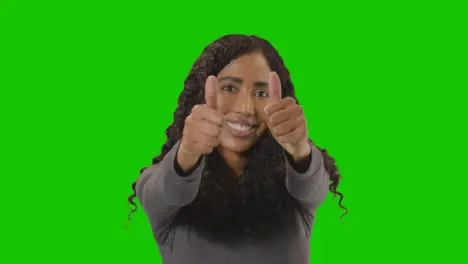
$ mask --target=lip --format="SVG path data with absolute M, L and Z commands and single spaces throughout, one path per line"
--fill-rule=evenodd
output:
M 258 124 L 254 120 L 250 120 L 246 118 L 239 116 L 237 117 L 226 119 L 226 121 L 231 123 L 243 125 L 256 127 Z
M 247 137 L 252 134 L 256 130 L 256 126 L 250 126 L 252 127 L 248 130 L 239 130 L 232 126 L 228 124 L 231 123 L 235 123 L 230 121 L 226 121 L 226 126 L 230 133 L 234 136 L 239 138 L 243 138 Z M 239 123 L 236 124 L 243 125 L 239 122 Z M 249 126 L 251 125 L 246 124 Z

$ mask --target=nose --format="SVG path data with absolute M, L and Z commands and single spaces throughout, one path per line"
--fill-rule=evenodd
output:
M 234 107 L 234 111 L 240 114 L 247 115 L 254 115 L 255 113 L 255 103 L 254 101 L 248 93 L 242 92 L 237 96 Z

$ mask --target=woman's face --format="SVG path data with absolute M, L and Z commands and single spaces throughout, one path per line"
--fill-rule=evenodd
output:
M 251 148 L 265 132 L 267 128 L 265 117 L 264 108 L 269 101 L 268 94 L 268 78 L 271 70 L 265 57 L 259 51 L 242 56 L 232 61 L 221 70 L 217 76 L 218 84 L 217 102 L 219 111 L 223 112 L 225 120 L 221 134 L 220 143 L 221 148 L 237 153 L 241 153 Z

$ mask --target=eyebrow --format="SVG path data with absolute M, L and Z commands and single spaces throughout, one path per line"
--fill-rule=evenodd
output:
M 234 82 L 239 84 L 243 83 L 243 80 L 240 78 L 228 76 L 227 76 L 219 79 L 219 81 L 225 81 L 225 80 Z M 265 82 L 261 81 L 256 81 L 255 83 L 254 81 L 254 86 L 261 87 L 266 87 L 269 85 Z

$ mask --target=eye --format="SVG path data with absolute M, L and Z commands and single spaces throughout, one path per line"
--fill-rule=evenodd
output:
M 259 91 L 255 93 L 255 96 L 262 97 L 268 97 L 268 93 L 264 91 Z
M 226 85 L 222 87 L 222 90 L 229 92 L 233 92 L 235 88 L 231 85 Z

